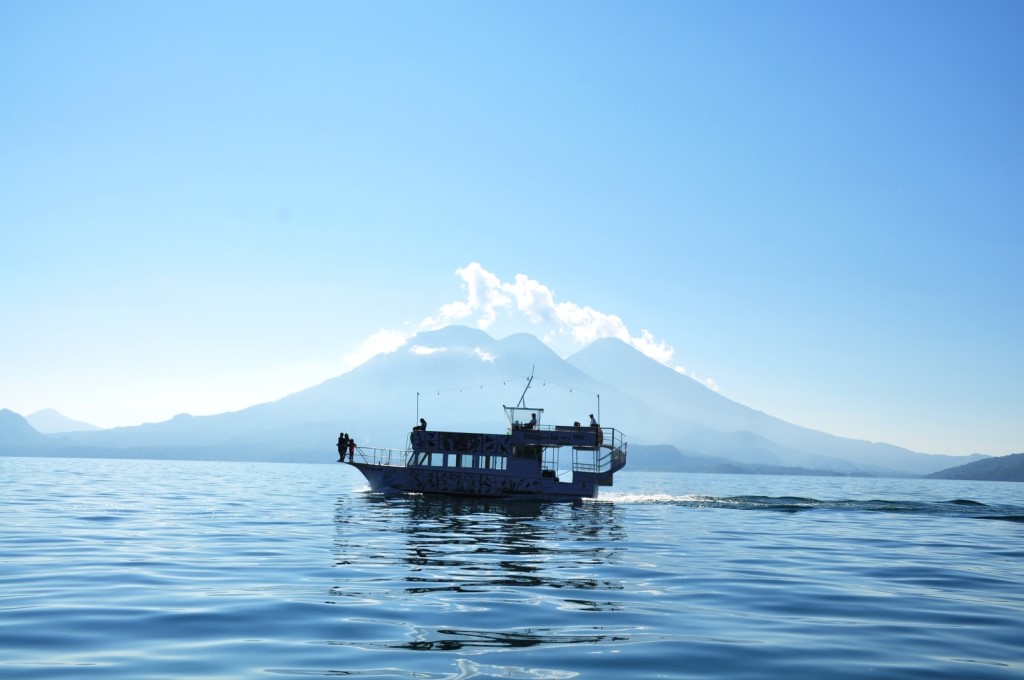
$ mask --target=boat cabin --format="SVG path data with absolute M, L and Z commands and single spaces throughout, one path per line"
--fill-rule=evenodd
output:
M 613 474 L 624 466 L 626 461 L 626 440 L 620 431 L 595 425 L 543 425 L 544 409 L 520 406 L 504 406 L 509 429 L 503 434 L 428 430 L 417 427 L 409 435 L 410 448 L 406 451 L 360 447 L 349 462 L 361 471 L 374 489 L 496 497 L 596 497 L 598 486 L 611 486 Z

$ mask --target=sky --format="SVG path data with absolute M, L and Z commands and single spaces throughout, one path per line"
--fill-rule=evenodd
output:
M 740 403 L 811 429 L 933 453 L 1002 455 L 1024 450 L 1024 4 L 1018 2 L 877 1 L 575 2 L 265 2 L 6 0 L 0 10 L 0 406 L 27 415 L 48 407 L 103 428 L 161 421 L 180 413 L 217 414 L 276 399 L 343 373 L 379 352 L 393 350 L 418 331 L 452 323 L 482 327 L 497 338 L 523 330 L 544 338 L 564 357 L 596 337 L 615 336 Z

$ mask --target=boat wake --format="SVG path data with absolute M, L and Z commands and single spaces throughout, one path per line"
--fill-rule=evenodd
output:
M 967 499 L 958 499 L 936 502 L 876 499 L 870 500 L 820 500 L 812 498 L 789 496 L 776 497 L 766 496 L 740 496 L 720 497 L 704 495 L 689 495 L 612 493 L 603 495 L 597 502 L 613 503 L 617 505 L 640 505 L 647 504 L 670 505 L 691 508 L 726 509 L 783 512 L 788 513 L 811 511 L 846 511 L 945 516 L 957 516 L 976 519 L 989 519 L 1024 523 L 1024 507 L 1008 505 L 991 505 Z

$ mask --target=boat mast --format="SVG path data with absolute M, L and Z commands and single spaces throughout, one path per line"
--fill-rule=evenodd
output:
M 532 382 L 534 375 L 535 365 L 531 369 L 531 374 L 528 378 L 527 383 L 516 407 L 521 407 L 525 408 L 525 395 L 529 388 Z

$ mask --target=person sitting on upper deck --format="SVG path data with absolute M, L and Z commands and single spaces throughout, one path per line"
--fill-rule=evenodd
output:
M 595 428 L 599 426 L 592 412 L 589 416 L 590 420 L 590 426 Z
M 532 413 L 531 420 L 523 427 L 526 429 L 533 429 L 537 426 L 538 422 L 536 413 Z
M 412 428 L 413 431 L 426 431 L 427 427 L 427 423 L 424 418 L 420 418 L 419 422 L 420 424 Z

